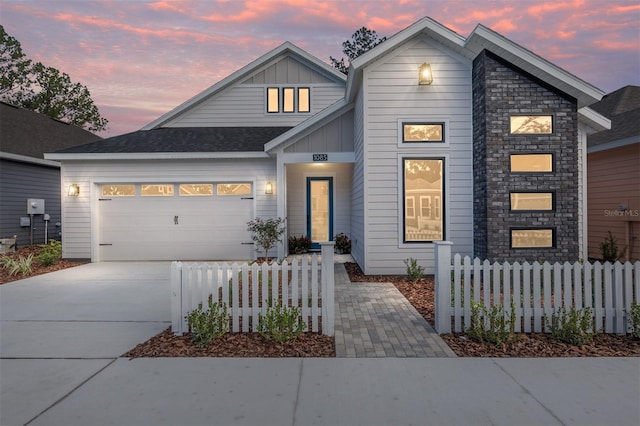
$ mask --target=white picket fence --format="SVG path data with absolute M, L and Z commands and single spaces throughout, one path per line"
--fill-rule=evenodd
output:
M 516 317 L 515 332 L 549 332 L 547 322 L 559 308 L 576 309 L 591 308 L 596 329 L 609 333 L 626 334 L 629 330 L 626 312 L 630 310 L 632 302 L 640 303 L 640 261 L 621 263 L 553 263 L 492 263 L 468 257 L 463 258 L 458 254 L 451 258 L 451 242 L 438 242 L 436 246 L 436 277 L 435 327 L 438 333 L 461 332 L 471 325 L 471 301 L 482 303 L 487 309 L 502 304 L 509 313 L 513 302 Z
M 232 332 L 258 332 L 259 315 L 264 315 L 268 307 L 281 305 L 300 309 L 300 318 L 306 323 L 306 331 L 318 332 L 321 328 L 323 334 L 332 336 L 334 332 L 334 265 L 333 252 L 334 242 L 321 243 L 321 262 L 315 253 L 310 258 L 295 259 L 291 262 L 254 264 L 196 263 L 172 262 L 171 271 L 171 287 L 172 331 L 176 334 L 188 333 L 187 314 L 198 307 L 202 302 L 203 310 L 207 309 L 209 298 L 227 305 L 230 319 L 230 328 Z

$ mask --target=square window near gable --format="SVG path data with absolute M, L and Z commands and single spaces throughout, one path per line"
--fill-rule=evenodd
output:
M 549 153 L 545 154 L 510 154 L 510 171 L 514 173 L 528 173 L 549 172 L 553 172 L 553 155 Z
M 437 142 L 445 142 L 445 130 L 444 123 L 403 123 L 402 128 L 402 143 L 414 143 Z
M 553 131 L 553 119 L 551 115 L 525 115 L 521 116 L 510 116 L 510 134 L 551 134 Z

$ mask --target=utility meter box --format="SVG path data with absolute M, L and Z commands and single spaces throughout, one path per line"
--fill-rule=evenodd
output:
M 43 199 L 27 199 L 27 214 L 44 214 L 45 210 L 45 200 Z

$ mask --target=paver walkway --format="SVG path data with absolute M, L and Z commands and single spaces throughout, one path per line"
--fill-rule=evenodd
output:
M 351 283 L 343 263 L 335 263 L 335 340 L 337 357 L 456 357 L 454 353 L 417 311 L 392 283 Z

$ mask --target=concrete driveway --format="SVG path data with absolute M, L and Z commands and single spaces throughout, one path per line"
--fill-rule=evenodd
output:
M 0 425 L 25 424 L 110 364 L 127 351 L 170 326 L 169 262 L 93 263 L 0 285 Z

